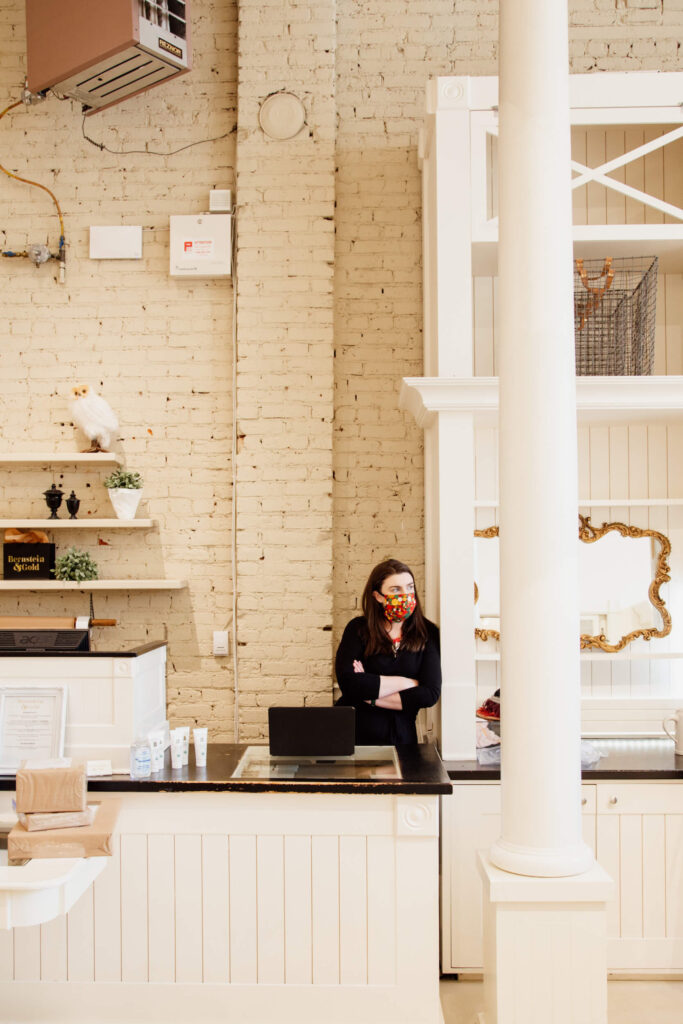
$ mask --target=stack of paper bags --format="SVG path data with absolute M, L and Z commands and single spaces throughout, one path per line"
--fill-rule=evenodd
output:
M 120 800 L 111 800 L 87 805 L 87 779 L 85 765 L 67 761 L 63 764 L 36 767 L 25 761 L 16 773 L 16 809 L 19 820 L 8 835 L 8 860 L 10 864 L 33 858 L 70 858 L 100 856 L 110 856 L 112 852 L 112 836 L 118 815 Z

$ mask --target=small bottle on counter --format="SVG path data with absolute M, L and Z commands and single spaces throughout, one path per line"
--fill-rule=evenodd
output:
M 144 738 L 137 738 L 131 746 L 130 753 L 130 775 L 132 779 L 143 779 L 151 776 L 151 750 L 148 740 Z

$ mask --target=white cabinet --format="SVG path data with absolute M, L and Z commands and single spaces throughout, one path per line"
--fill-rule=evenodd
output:
M 626 971 L 683 971 L 683 786 L 674 782 L 620 783 L 602 782 L 597 785 L 597 858 L 617 884 L 617 899 L 608 906 L 608 968 Z
M 608 906 L 608 969 L 627 973 L 683 973 L 683 785 L 676 782 L 644 782 L 614 783 L 606 781 L 582 786 L 583 836 L 603 868 L 613 877 L 617 887 L 617 899 Z M 455 783 L 453 794 L 442 799 L 442 969 L 444 973 L 480 973 L 482 969 L 482 888 L 476 864 L 476 850 L 488 848 L 500 833 L 500 787 L 497 782 L 477 783 Z

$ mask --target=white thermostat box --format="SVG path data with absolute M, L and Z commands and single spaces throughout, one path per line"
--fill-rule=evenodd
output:
M 204 214 L 196 216 L 170 216 L 170 276 L 193 277 L 225 277 L 231 275 L 231 214 Z
M 91 259 L 140 259 L 142 255 L 142 226 L 90 226 L 90 250 L 89 254 Z

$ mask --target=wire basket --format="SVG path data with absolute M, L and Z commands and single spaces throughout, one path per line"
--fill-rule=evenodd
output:
M 575 260 L 574 281 L 575 354 L 576 375 L 647 375 L 653 373 L 654 361 L 658 257 L 610 258 L 602 260 Z

